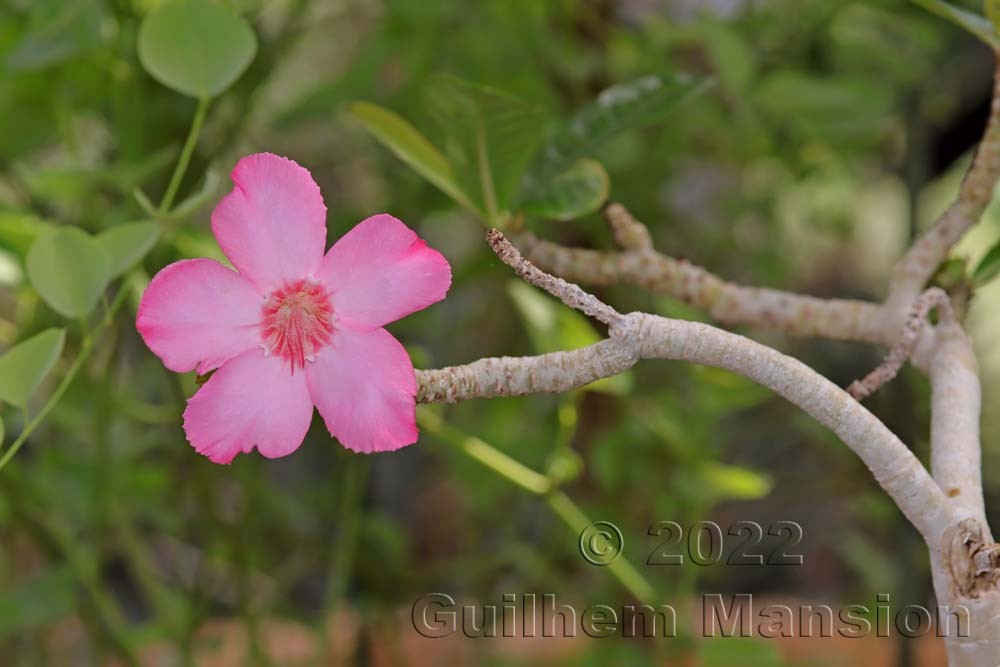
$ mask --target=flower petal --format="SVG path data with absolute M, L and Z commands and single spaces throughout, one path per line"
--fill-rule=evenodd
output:
M 145 291 L 139 304 L 136 325 L 146 344 L 163 362 L 168 369 L 177 372 L 187 372 L 194 369 L 203 374 L 260 343 L 259 327 L 263 298 L 252 285 L 237 273 L 210 259 L 189 259 L 168 265 L 154 277 Z
M 212 230 L 223 251 L 237 269 L 266 294 L 284 282 L 313 275 L 320 266 L 326 243 L 325 206 L 319 189 L 308 171 L 291 160 L 268 153 L 261 153 L 242 158 L 230 174 L 236 187 L 221 200 L 212 215 Z
M 263 350 L 250 350 L 224 364 L 189 401 L 184 413 L 184 428 L 189 441 L 197 451 L 217 463 L 230 463 L 237 454 L 250 452 L 255 446 L 263 456 L 273 458 L 289 455 L 300 446 L 309 428 L 313 409 L 305 375 L 301 373 L 291 374 L 287 363 L 277 357 L 264 355 Z
M 337 241 L 324 258 L 318 277 L 332 292 L 334 309 L 338 320 L 346 320 L 354 328 L 375 329 L 443 299 L 451 283 L 451 269 L 446 259 L 437 251 L 431 248 L 400 220 L 382 213 L 364 220 Z
M 306 366 L 310 394 L 328 429 L 345 447 L 354 451 L 367 453 L 394 450 L 417 441 L 418 434 L 415 421 L 415 406 L 416 380 L 411 360 L 402 345 L 384 329 L 363 332 L 340 327 L 335 333 L 331 344 L 318 353 L 315 362 Z

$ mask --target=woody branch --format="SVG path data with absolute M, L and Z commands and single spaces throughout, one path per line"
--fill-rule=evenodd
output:
M 860 456 L 878 481 L 928 541 L 936 541 L 955 518 L 941 490 L 910 450 L 879 420 L 843 390 L 798 360 L 744 337 L 708 325 L 641 313 L 620 314 L 574 285 L 547 275 L 531 265 L 499 232 L 492 231 L 488 239 L 500 258 L 524 278 L 567 303 L 601 313 L 610 324 L 609 339 L 580 349 L 530 357 L 507 357 L 482 359 L 466 365 L 417 372 L 419 402 L 455 402 L 477 398 L 563 392 L 628 369 L 640 359 L 671 359 L 710 365 L 736 372 L 777 392 L 831 429 Z

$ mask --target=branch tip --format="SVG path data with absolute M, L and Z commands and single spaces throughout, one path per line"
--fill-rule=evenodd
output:
M 540 288 L 559 299 L 568 306 L 584 313 L 608 325 L 616 324 L 622 319 L 622 315 L 612 308 L 578 286 L 544 272 L 522 256 L 519 250 L 495 227 L 486 232 L 486 240 L 494 252 L 501 261 L 512 268 L 517 275 L 528 283 Z
M 652 239 L 647 226 L 635 219 L 623 204 L 616 202 L 611 202 L 606 205 L 603 211 L 604 216 L 612 230 L 616 243 L 624 249 L 632 251 L 647 251 L 653 249 Z

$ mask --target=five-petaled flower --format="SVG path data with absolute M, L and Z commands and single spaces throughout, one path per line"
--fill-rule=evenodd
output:
M 257 448 L 265 457 L 282 457 L 297 449 L 306 435 L 315 404 L 332 435 L 348 448 L 360 452 L 390 451 L 416 442 L 415 405 L 416 383 L 412 362 L 403 347 L 383 326 L 442 299 L 450 286 L 451 272 L 446 259 L 395 217 L 378 214 L 359 223 L 326 252 L 326 210 L 320 190 L 307 170 L 292 161 L 266 152 L 242 158 L 231 173 L 235 187 L 212 212 L 212 232 L 236 271 L 208 258 L 182 260 L 164 268 L 151 281 L 140 302 L 136 326 L 148 346 L 172 372 L 215 372 L 190 400 L 184 413 L 184 430 L 195 449 L 217 463 L 229 463 L 237 454 Z

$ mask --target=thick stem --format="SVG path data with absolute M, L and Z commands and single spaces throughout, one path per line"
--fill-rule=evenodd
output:
M 883 487 L 930 545 L 937 544 L 943 532 L 958 522 L 940 489 L 917 458 L 884 424 L 840 388 L 799 361 L 746 338 L 708 325 L 638 313 L 623 315 L 575 285 L 545 274 L 522 256 L 499 231 L 491 230 L 486 236 L 497 256 L 526 280 L 546 290 L 570 305 L 608 322 L 610 339 L 583 348 L 537 357 L 486 359 L 464 366 L 417 373 L 419 402 L 441 401 L 452 402 L 469 398 L 544 392 L 563 392 L 628 368 L 640 358 L 674 359 L 715 366 L 736 372 L 777 392 L 832 430 L 857 453 Z
M 835 433 L 862 459 L 880 484 L 929 543 L 935 543 L 945 527 L 954 521 L 947 509 L 941 491 L 914 455 L 879 419 L 863 408 L 846 392 L 801 362 L 748 339 L 704 324 L 678 321 L 644 314 L 633 314 L 628 317 L 633 320 L 641 356 L 647 358 L 680 359 L 727 369 L 749 378 L 785 397 Z
M 996 630 L 1000 619 L 1000 591 L 997 587 L 995 576 L 987 572 L 977 577 L 974 570 L 968 567 L 981 555 L 989 556 L 992 550 L 978 541 L 976 530 L 979 524 L 973 521 L 971 531 L 967 530 L 968 522 L 964 522 L 957 527 L 946 532 L 941 542 L 930 549 L 932 578 L 938 607 L 936 616 L 937 632 L 945 638 L 950 667 L 996 667 L 1000 662 L 1000 633 Z
M 981 392 L 977 365 L 969 338 L 958 324 L 954 321 L 937 326 L 936 343 L 929 369 L 932 393 L 931 418 L 931 469 L 934 478 L 943 490 L 960 518 L 971 517 L 981 522 L 988 534 L 982 489 L 980 445 L 980 418 Z
M 600 379 L 621 373 L 634 365 L 638 358 L 634 350 L 615 340 L 606 339 L 592 345 L 574 350 L 527 357 L 484 358 L 468 364 L 431 370 L 417 370 L 418 389 L 417 400 L 422 403 L 442 402 L 453 403 L 474 398 L 489 398 L 501 396 L 516 396 L 540 393 L 563 393 Z
M 741 336 L 699 323 L 669 319 L 642 313 L 630 313 L 611 329 L 611 338 L 585 348 L 536 357 L 485 359 L 468 365 L 418 373 L 418 400 L 454 402 L 474 398 L 544 392 L 561 392 L 625 370 L 640 358 L 676 359 L 724 368 L 749 378 L 777 392 L 831 429 L 862 458 L 877 480 L 930 544 L 936 544 L 945 529 L 957 522 L 939 487 L 912 453 L 886 426 L 842 389 L 797 360 Z

